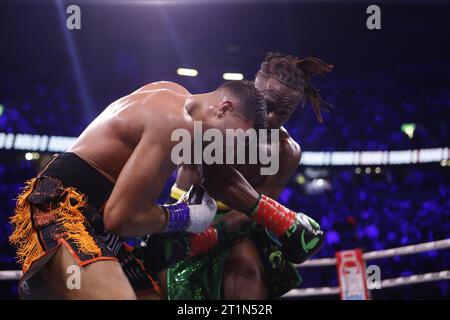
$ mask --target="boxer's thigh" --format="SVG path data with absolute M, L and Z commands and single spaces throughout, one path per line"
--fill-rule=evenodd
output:
M 267 284 L 265 271 L 262 263 L 260 259 L 258 251 L 253 241 L 247 237 L 236 241 L 229 250 L 224 266 L 223 283 L 224 298 L 228 300 L 233 299 L 267 299 Z
M 39 271 L 37 279 L 39 283 L 34 282 L 30 288 L 31 294 L 31 298 L 56 299 L 136 299 L 135 293 L 125 275 L 119 262 L 111 260 L 100 260 L 83 267 L 79 267 L 65 246 L 60 246 L 56 253 L 48 263 Z

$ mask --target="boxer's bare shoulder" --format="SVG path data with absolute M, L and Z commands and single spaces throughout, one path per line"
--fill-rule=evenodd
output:
M 121 132 L 132 132 L 132 136 L 139 139 L 144 132 L 144 130 L 149 131 L 154 133 L 159 132 L 161 133 L 171 131 L 177 128 L 189 128 L 193 127 L 191 118 L 184 107 L 189 96 L 188 91 L 182 91 L 180 86 L 174 90 L 168 87 L 162 86 L 155 84 L 149 84 L 147 90 L 138 90 L 116 101 L 107 108 L 107 113 L 114 118 L 114 122 L 119 126 Z
M 160 130 L 164 132 L 171 132 L 176 129 L 183 128 L 188 129 L 189 131 L 193 129 L 193 120 L 186 110 L 185 106 L 190 94 L 181 93 L 181 92 L 166 88 L 158 89 L 133 93 L 131 96 L 136 96 L 136 102 L 138 106 L 138 110 L 137 115 L 140 120 L 144 122 L 144 126 L 152 131 L 156 130 Z
M 294 161 L 298 160 L 299 161 L 301 157 L 301 148 L 299 144 L 290 136 L 287 130 L 283 127 L 281 127 L 280 130 L 280 157 L 285 157 L 294 158 Z
M 134 92 L 153 91 L 151 90 L 166 89 L 171 90 L 179 94 L 183 94 L 187 95 L 191 93 L 187 90 L 187 89 L 180 85 L 176 83 L 168 81 L 159 81 L 157 82 L 153 82 L 146 85 L 145 85 Z
M 115 180 L 135 148 L 144 137 L 147 142 L 156 146 L 160 146 L 165 150 L 171 147 L 170 138 L 173 131 L 178 128 L 186 128 L 190 133 L 193 128 L 193 121 L 184 108 L 188 95 L 178 93 L 170 89 L 154 88 L 154 90 L 137 91 L 121 98 L 109 105 L 85 130 L 70 149 L 69 151 L 74 152 L 97 168 L 112 180 Z
M 301 158 L 301 150 L 300 146 L 289 134 L 285 128 L 281 127 L 279 137 L 280 141 L 279 150 L 279 169 L 277 174 L 263 177 L 264 178 L 257 187 L 258 192 L 268 195 L 274 198 L 278 197 L 288 181 L 297 169 Z

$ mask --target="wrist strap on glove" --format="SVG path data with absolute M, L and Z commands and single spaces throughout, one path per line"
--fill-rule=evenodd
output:
M 186 228 L 190 220 L 190 210 L 187 204 L 183 202 L 180 202 L 175 204 L 165 205 L 159 206 L 167 213 L 167 220 L 166 227 L 160 232 L 165 233 L 171 233 L 183 230 Z

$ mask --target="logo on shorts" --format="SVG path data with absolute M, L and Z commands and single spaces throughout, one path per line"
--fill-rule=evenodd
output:
M 62 226 L 54 225 L 51 230 L 51 235 L 54 240 L 58 240 L 60 238 L 64 237 L 67 233 L 63 228 Z

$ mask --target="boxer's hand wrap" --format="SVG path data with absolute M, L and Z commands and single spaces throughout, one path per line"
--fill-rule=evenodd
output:
M 296 263 L 300 263 L 305 261 L 319 250 L 324 240 L 324 234 L 317 222 L 303 213 L 296 213 L 268 197 L 263 194 L 252 217 L 255 221 L 265 227 L 279 238 L 283 247 L 283 251 L 286 255 L 289 261 Z
M 202 186 L 197 185 L 191 187 L 189 191 L 184 194 L 176 204 L 168 205 L 163 205 L 162 207 L 167 213 L 167 223 L 163 233 L 169 233 L 183 230 L 192 233 L 199 233 L 204 231 L 213 222 L 217 209 L 216 203 L 214 199 L 210 197 L 206 191 Z

